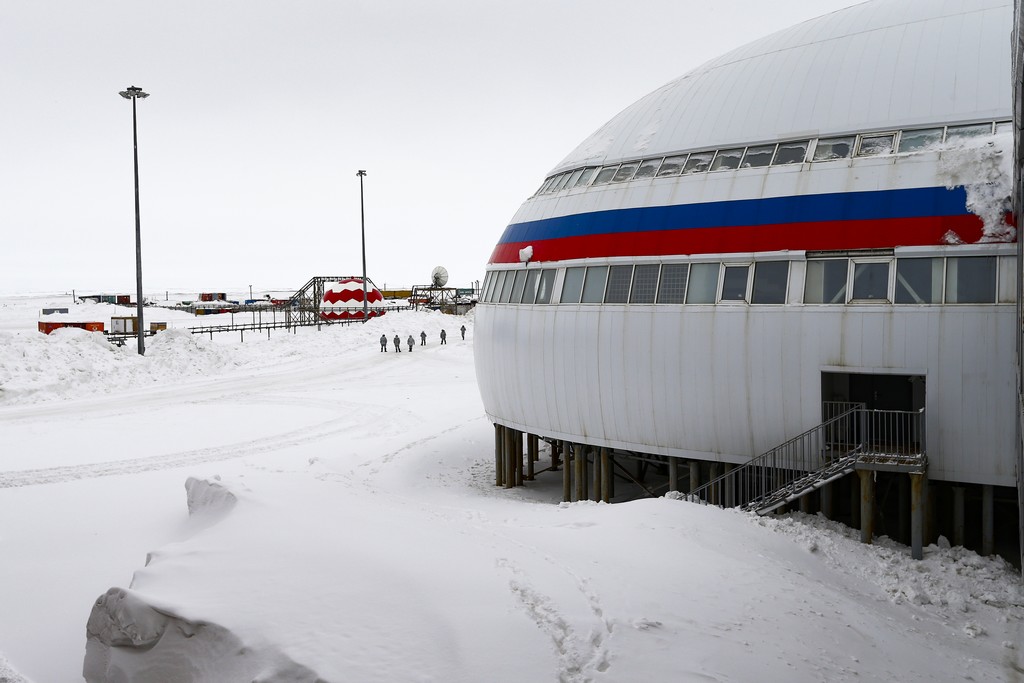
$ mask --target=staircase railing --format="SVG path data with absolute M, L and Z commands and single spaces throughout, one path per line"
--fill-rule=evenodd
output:
M 848 473 L 860 464 L 875 469 L 898 468 L 923 465 L 924 461 L 924 409 L 917 411 L 895 411 L 869 410 L 861 403 L 828 402 L 822 409 L 827 418 L 824 422 L 691 491 L 687 498 L 694 502 L 708 503 L 726 507 L 740 507 L 766 512 Z

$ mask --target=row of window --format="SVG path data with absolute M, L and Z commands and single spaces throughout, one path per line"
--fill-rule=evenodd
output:
M 688 153 L 571 170 L 547 178 L 535 195 L 551 194 L 569 189 L 650 178 L 660 178 L 699 173 L 834 160 L 852 157 L 864 157 L 920 151 L 944 142 L 950 143 L 1010 130 L 1010 122 L 990 122 L 977 124 L 891 131 L 786 142 Z
M 557 303 L 574 304 L 708 304 L 734 302 L 757 304 L 783 304 L 787 302 L 790 261 L 759 261 L 752 263 L 700 263 L 601 265 L 565 268 L 557 297 L 554 292 L 558 269 L 522 269 L 490 271 L 484 280 L 482 301 L 486 303 L 541 304 Z M 998 299 L 997 273 L 1000 259 L 994 256 L 966 256 L 961 257 L 907 258 L 877 257 L 851 258 L 811 258 L 806 261 L 803 302 L 807 304 L 843 304 L 860 302 L 910 304 L 964 304 L 995 303 Z

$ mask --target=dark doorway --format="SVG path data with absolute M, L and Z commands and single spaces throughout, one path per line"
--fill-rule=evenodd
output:
M 833 401 L 863 403 L 868 409 L 883 410 L 916 411 L 925 406 L 925 377 L 920 375 L 849 373 L 822 372 L 822 402 Z

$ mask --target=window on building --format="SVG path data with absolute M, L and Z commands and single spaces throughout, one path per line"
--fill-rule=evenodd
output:
M 803 163 L 806 159 L 809 140 L 789 142 L 779 144 L 772 165 L 783 165 Z
M 899 258 L 897 262 L 894 300 L 896 304 L 930 304 L 942 302 L 943 271 L 943 258 Z
M 946 303 L 994 303 L 996 299 L 996 257 L 955 257 L 946 259 L 946 283 L 945 297 Z
M 890 267 L 889 261 L 853 261 L 852 301 L 888 301 L 889 271 Z
M 666 157 L 658 170 L 656 177 L 661 178 L 679 175 L 682 171 L 688 156 L 688 154 Z
M 895 134 L 891 133 L 885 134 L 862 135 L 860 141 L 856 155 L 861 157 L 883 155 L 892 153 L 894 146 L 894 140 Z
M 700 152 L 690 154 L 683 168 L 682 173 L 685 174 L 698 173 L 707 171 L 714 155 L 714 152 Z
M 582 293 L 581 303 L 601 303 L 603 299 L 608 270 L 608 266 L 591 266 L 586 269 L 586 275 Z
M 947 127 L 946 142 L 955 142 L 973 138 L 991 135 L 992 131 L 992 123 L 984 123 L 982 124 L 976 124 L 957 126 L 951 126 Z
M 602 185 L 610 182 L 618 168 L 618 164 L 602 167 L 592 184 L 593 185 Z
M 789 266 L 789 261 L 768 261 L 755 263 L 751 297 L 751 304 L 785 304 L 786 296 L 788 282 Z
M 487 298 L 488 302 L 494 303 L 499 301 L 504 278 L 506 271 L 495 271 L 490 293 Z
M 551 186 L 555 181 L 557 177 L 553 175 L 553 177 L 546 179 L 536 194 L 544 194 L 548 191 Z
M 582 175 L 585 169 L 577 169 L 570 174 L 568 179 L 561 189 L 570 189 L 574 187 L 577 183 L 579 179 Z
M 480 300 L 485 303 L 490 301 L 490 294 L 492 290 L 495 277 L 495 271 L 490 271 L 485 274 Z
M 848 137 L 841 137 L 818 139 L 813 156 L 811 161 L 825 161 L 852 157 L 852 151 L 855 139 L 852 135 Z
M 629 298 L 630 285 L 633 267 L 632 265 L 620 265 L 611 267 L 609 274 L 607 291 L 604 301 L 607 303 L 626 303 Z
M 570 187 L 582 187 L 587 185 L 598 169 L 594 167 L 583 168 L 581 174 L 575 183 Z
M 845 304 L 846 300 L 848 269 L 848 263 L 846 259 L 824 259 L 820 260 L 809 260 L 806 264 L 804 303 L 815 304 Z
M 655 176 L 662 162 L 661 158 L 642 161 L 632 179 L 636 180 L 646 178 L 651 178 Z
M 747 293 L 747 285 L 749 266 L 744 265 L 740 266 L 730 266 L 725 266 L 722 286 L 721 301 L 746 301 Z
M 623 163 L 617 170 L 613 177 L 611 182 L 622 182 L 630 180 L 640 164 L 637 162 L 632 162 L 630 163 Z
M 719 272 L 720 268 L 718 263 L 697 263 L 690 266 L 686 298 L 686 304 L 703 304 L 714 303 L 717 291 Z
M 661 267 L 660 283 L 658 288 L 657 303 L 662 304 L 683 304 L 689 270 L 689 264 L 666 264 Z
M 509 299 L 509 303 L 521 303 L 525 284 L 526 274 L 526 270 L 517 270 L 515 276 L 511 295 Z
M 551 192 L 554 193 L 558 192 L 566 187 L 572 174 L 570 173 L 565 173 L 560 175 L 556 183 L 552 185 Z
M 775 145 L 762 145 L 758 146 L 748 147 L 741 163 L 741 168 L 753 168 L 769 166 L 775 153 Z
M 566 269 L 561 292 L 560 303 L 579 303 L 583 286 L 585 267 L 573 267 Z
M 640 265 L 636 265 L 633 272 L 633 278 L 629 299 L 629 303 L 646 304 L 654 303 L 657 289 L 660 265 L 656 264 L 644 264 Z
M 533 269 L 535 270 L 526 270 L 527 273 L 521 302 L 525 304 L 533 304 L 536 297 L 537 283 L 539 278 L 540 270 Z
M 556 272 L 554 269 L 546 269 L 541 272 L 538 284 L 537 292 L 535 304 L 549 304 L 550 300 Z
M 511 292 L 515 276 L 515 271 L 506 271 L 499 299 L 499 303 L 508 303 L 510 300 Z
M 718 150 L 710 167 L 710 171 L 726 170 L 730 170 L 738 168 L 744 152 L 744 148 L 735 148 L 737 149 Z
M 924 129 L 903 131 L 900 135 L 900 139 L 897 151 L 901 153 L 914 152 L 937 146 L 941 143 L 943 135 L 943 128 L 932 128 L 930 129 Z

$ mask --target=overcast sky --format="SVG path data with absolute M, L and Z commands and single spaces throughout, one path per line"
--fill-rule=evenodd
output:
M 358 169 L 365 169 L 367 272 L 379 286 L 426 284 L 433 266 L 446 266 L 456 287 L 482 279 L 487 258 L 508 221 L 549 170 L 595 129 L 641 96 L 729 49 L 780 29 L 851 4 L 854 0 L 719 0 L 713 3 L 684 0 L 517 0 L 511 3 L 480 0 L 198 0 L 156 1 L 6 0 L 0 5 L 0 227 L 0 292 L 59 291 L 135 291 L 135 265 L 131 103 L 117 92 L 136 84 L 152 96 L 138 103 L 143 274 L 147 295 L 165 291 L 296 290 L 312 276 L 361 273 Z

